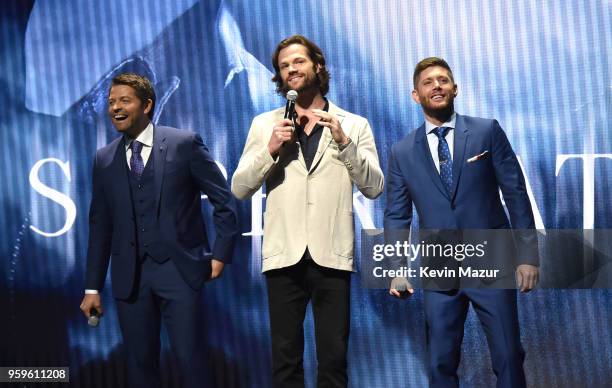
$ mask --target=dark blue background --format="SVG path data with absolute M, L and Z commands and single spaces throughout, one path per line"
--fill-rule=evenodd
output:
M 368 118 L 373 128 L 382 166 L 386 169 L 388 147 L 423 122 L 419 107 L 410 100 L 413 66 L 423 57 L 434 55 L 448 59 L 460 89 L 456 108 L 459 113 L 499 119 L 521 161 L 535 201 L 539 228 L 611 228 L 611 156 L 612 62 L 612 14 L 609 3 L 596 1 L 465 2 L 277 1 L 130 1 L 9 1 L 0 8 L 0 224 L 0 366 L 69 366 L 74 387 L 122 387 L 124 374 L 120 352 L 121 340 L 112 295 L 104 293 L 106 314 L 97 330 L 88 328 L 78 306 L 82 298 L 92 160 L 95 150 L 117 136 L 105 115 L 105 101 L 110 77 L 121 71 L 138 71 L 154 79 L 158 97 L 156 122 L 200 133 L 230 177 L 236 167 L 253 115 L 281 105 L 271 80 L 271 53 L 282 38 L 299 32 L 315 40 L 325 52 L 332 78 L 329 98 L 339 106 Z M 519 297 L 519 311 L 529 387 L 603 387 L 612 380 L 612 291 L 601 290 L 539 290 Z M 265 387 L 270 385 L 270 346 L 265 288 L 260 270 L 261 214 L 250 200 L 240 203 L 242 232 L 256 232 L 241 239 L 234 262 L 221 279 L 204 288 L 209 352 L 215 357 L 214 372 L 218 387 Z M 349 376 L 353 387 L 426 386 L 424 320 L 420 292 L 408 302 L 391 300 L 384 290 L 362 290 L 356 276 L 353 283 Z M 494 386 L 486 342 L 475 315 L 469 313 L 460 372 L 466 388 Z M 356 227 L 381 227 L 385 198 L 369 201 L 358 195 Z M 305 365 L 309 386 L 313 386 L 315 366 L 312 321 L 307 318 Z M 66 221 L 68 197 L 77 214 L 65 233 L 48 238 L 32 228 L 49 233 L 61 230 Z M 169 387 L 176 379 L 169 352 L 164 353 L 163 373 Z M 34 177 L 58 192 L 55 201 L 35 188 Z M 580 156 L 600 155 L 586 175 Z M 33 178 L 30 173 L 37 162 L 44 163 Z

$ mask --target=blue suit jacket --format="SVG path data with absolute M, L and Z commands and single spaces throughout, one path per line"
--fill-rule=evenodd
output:
M 419 228 L 424 229 L 444 229 L 448 230 L 463 229 L 535 229 L 534 218 L 526 190 L 525 181 L 515 154 L 504 132 L 496 120 L 477 118 L 457 114 L 454 138 L 453 167 L 453 181 L 450 195 L 446 192 L 432 158 L 423 125 L 393 146 L 389 160 L 387 179 L 387 203 L 384 220 L 385 230 L 409 229 L 412 219 L 412 205 L 415 205 L 419 218 Z M 525 239 L 519 246 L 518 263 L 538 264 L 536 231 L 520 235 Z M 506 216 L 499 194 L 501 188 L 510 218 Z M 467 163 L 468 159 L 487 151 L 487 155 L 479 160 Z
M 154 189 L 156 197 L 156 216 L 162 241 L 155 257 L 167 257 L 173 261 L 186 282 L 194 289 L 199 289 L 210 274 L 210 259 L 214 258 L 226 262 L 231 262 L 233 248 L 238 232 L 235 204 L 226 180 L 198 134 L 167 127 L 155 126 L 153 139 Z M 86 288 L 102 290 L 110 260 L 113 295 L 120 299 L 129 297 L 133 287 L 137 266 L 136 237 L 123 136 L 97 151 L 93 169 L 93 185 L 89 219 L 89 239 L 86 276 Z M 207 195 L 214 208 L 213 217 L 216 230 L 216 238 L 212 250 L 207 237 L 201 207 L 201 192 Z

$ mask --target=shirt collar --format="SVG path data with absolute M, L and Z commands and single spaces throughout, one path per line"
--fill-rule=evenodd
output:
M 323 97 L 325 104 L 322 110 L 326 112 L 329 112 L 330 106 L 330 104 L 327 98 Z M 318 128 L 319 127 L 323 127 L 319 124 L 317 124 L 313 129 L 312 133 L 314 133 Z M 303 129 L 298 122 L 295 127 L 301 131 L 303 131 Z M 296 115 L 295 117 L 297 117 L 297 112 Z
M 453 113 L 448 121 L 439 126 L 432 123 L 426 120 L 425 121 L 425 128 L 426 134 L 430 134 L 435 128 L 442 127 L 448 127 L 454 129 L 455 129 L 456 119 L 456 114 L 454 111 Z
M 149 123 L 145 129 L 138 135 L 136 139 L 132 139 L 125 135 L 125 144 L 126 152 L 128 148 L 129 149 L 133 141 L 136 140 L 141 143 L 145 146 L 152 147 L 153 145 L 153 139 L 154 127 L 152 123 Z

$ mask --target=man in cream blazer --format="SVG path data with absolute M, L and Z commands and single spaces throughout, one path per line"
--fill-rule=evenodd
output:
M 273 59 L 277 91 L 284 96 L 290 89 L 298 92 L 294 120 L 284 119 L 284 108 L 261 114 L 253 120 L 242 156 L 232 180 L 232 192 L 240 199 L 250 198 L 265 182 L 267 195 L 262 253 L 268 291 L 272 344 L 274 386 L 304 387 L 303 356 L 303 323 L 308 302 L 312 301 L 315 326 L 319 386 L 347 387 L 346 357 L 349 329 L 350 273 L 353 269 L 354 222 L 352 210 L 353 184 L 368 198 L 374 199 L 382 193 L 384 181 L 371 129 L 366 119 L 342 110 L 323 97 L 328 91 L 329 76 L 321 49 L 303 36 L 295 35 L 284 40 L 277 46 Z

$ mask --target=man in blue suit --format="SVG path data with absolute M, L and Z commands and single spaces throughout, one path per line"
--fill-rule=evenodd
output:
M 86 276 L 86 291 L 80 308 L 88 318 L 93 310 L 103 313 L 99 292 L 103 287 L 110 261 L 113 296 L 116 300 L 128 366 L 127 373 L 130 387 L 159 387 L 160 323 L 163 318 L 179 368 L 183 387 L 205 387 L 204 375 L 205 367 L 200 338 L 203 329 L 200 325 L 201 304 L 200 293 L 203 281 L 220 277 L 225 263 L 231 262 L 233 246 L 238 232 L 235 204 L 223 175 L 198 134 L 167 127 L 154 126 L 151 122 L 155 105 L 155 93 L 149 79 L 132 73 L 125 73 L 113 78 L 108 99 L 108 113 L 114 126 L 123 135 L 98 151 L 94 162 L 92 198 L 89 217 L 89 241 Z M 202 216 L 201 193 L 205 193 L 214 207 L 215 243 L 211 250 Z
M 413 203 L 418 212 L 420 229 L 464 230 L 469 229 L 534 229 L 534 220 L 521 169 L 507 137 L 497 121 L 455 114 L 453 102 L 458 90 L 450 67 L 443 59 L 432 57 L 418 63 L 414 72 L 412 98 L 423 108 L 425 123 L 392 147 L 387 174 L 387 205 L 383 224 L 386 232 L 410 229 Z M 464 325 L 470 302 L 478 315 L 486 334 L 498 387 L 516 388 L 526 386 L 523 368 L 524 351 L 521 345 L 516 302 L 516 289 L 453 289 L 448 290 L 424 290 L 424 302 L 427 331 L 429 378 L 431 387 L 459 387 L 457 369 L 459 365 Z M 516 270 L 517 284 L 522 293 L 535 288 L 538 278 L 537 240 L 534 233 L 524 241 L 526 249 L 521 249 Z M 398 298 L 404 296 L 399 290 L 407 290 L 406 296 L 414 292 L 406 278 L 394 278 L 389 292 Z M 510 218 L 506 216 L 499 194 L 501 188 Z

